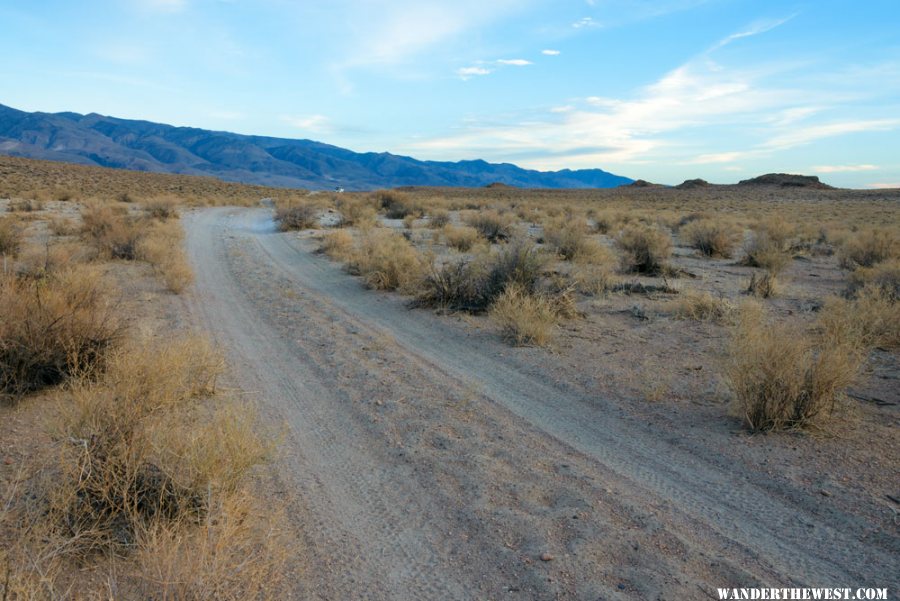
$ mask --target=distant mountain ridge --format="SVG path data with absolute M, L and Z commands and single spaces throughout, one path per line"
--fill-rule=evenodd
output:
M 608 188 L 632 183 L 631 179 L 595 169 L 546 172 L 524 169 L 508 163 L 495 164 L 480 160 L 452 162 L 424 161 L 388 153 L 359 153 L 317 141 L 246 135 L 109 117 L 96 114 L 24 112 L 0 104 L 0 154 L 99 166 L 157 172 L 212 176 L 229 181 L 282 187 L 368 189 L 401 186 L 451 186 L 474 187 L 496 184 L 533 188 Z

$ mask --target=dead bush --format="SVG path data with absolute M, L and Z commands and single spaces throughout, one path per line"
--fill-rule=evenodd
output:
M 377 203 L 384 212 L 385 216 L 390 219 L 403 219 L 410 215 L 417 215 L 421 214 L 421 209 L 410 197 L 403 193 L 391 190 L 382 190 L 375 193 L 375 198 Z
M 894 349 L 900 347 L 900 303 L 882 288 L 876 285 L 870 285 L 857 291 L 856 297 L 852 299 L 833 297 L 827 300 L 820 315 L 820 322 L 825 338 L 836 344 L 854 344 L 864 349 L 878 347 Z
M 330 232 L 323 237 L 320 247 L 320 251 L 333 258 L 345 262 L 350 260 L 353 254 L 354 248 L 354 239 L 352 235 L 345 230 L 339 230 Z
M 471 227 L 465 226 L 456 226 L 448 225 L 443 228 L 442 232 L 447 245 L 462 252 L 469 252 L 477 242 L 479 238 L 479 234 L 477 230 Z
M 17 221 L 7 216 L 0 219 L 0 256 L 6 256 L 13 257 L 17 255 L 21 247 L 22 237 L 22 233 Z
M 361 226 L 369 226 L 374 224 L 376 220 L 377 212 L 375 207 L 372 202 L 364 198 L 345 195 L 341 195 L 336 199 L 335 204 L 341 218 L 340 223 L 340 227 Z
M 450 223 L 450 214 L 448 211 L 441 209 L 437 209 L 431 212 L 428 227 L 432 229 L 438 229 L 442 228 Z
M 869 268 L 888 260 L 900 258 L 900 244 L 891 231 L 880 229 L 859 233 L 855 236 L 845 241 L 839 255 L 840 265 L 846 269 L 853 269 L 857 267 L 864 267 Z
M 352 272 L 362 276 L 367 286 L 381 290 L 399 290 L 403 292 L 412 291 L 415 285 L 421 278 L 425 268 L 425 262 L 413 245 L 400 234 L 379 229 L 373 229 L 362 233 L 359 247 L 350 263 L 350 268 Z
M 745 265 L 763 268 L 774 275 L 778 274 L 791 262 L 790 245 L 794 229 L 781 221 L 773 220 L 757 223 L 751 237 L 745 245 L 745 257 L 743 261 Z
M 889 298 L 895 301 L 900 301 L 900 260 L 890 260 L 876 265 L 870 268 L 857 268 L 850 276 L 849 286 L 847 292 L 850 297 L 855 296 L 862 289 L 866 287 L 878 287 Z
M 673 314 L 676 318 L 681 319 L 700 321 L 711 321 L 721 323 L 727 323 L 733 318 L 735 307 L 725 299 L 719 296 L 715 296 L 710 293 L 689 289 L 680 294 L 674 302 Z
M 518 345 L 532 344 L 542 346 L 547 344 L 559 319 L 559 313 L 553 301 L 545 295 L 528 292 L 524 287 L 514 282 L 507 286 L 492 304 L 489 315 L 493 322 L 498 325 L 503 336 Z
M 524 241 L 512 243 L 497 253 L 486 253 L 471 260 L 452 261 L 432 268 L 423 280 L 416 301 L 418 305 L 475 313 L 484 312 L 510 284 L 515 284 L 530 294 L 536 292 L 539 279 L 546 263 L 546 257 L 531 243 Z
M 561 220 L 556 220 L 544 226 L 544 240 L 565 260 L 581 262 L 592 262 L 598 258 L 603 259 L 608 257 L 609 253 L 607 249 L 588 236 L 587 225 L 583 221 Z
M 169 291 L 179 294 L 193 282 L 193 274 L 184 252 L 183 245 L 183 232 L 179 222 L 170 221 L 162 223 L 158 222 L 147 225 L 143 233 L 143 237 L 138 241 L 136 251 L 136 258 L 150 263 L 156 273 L 163 281 Z
M 840 410 L 845 391 L 856 379 L 862 358 L 852 345 L 819 340 L 801 329 L 774 323 L 759 311 L 742 314 L 733 332 L 726 358 L 725 373 L 729 385 L 735 395 L 737 408 L 751 430 L 764 431 L 825 426 Z
M 86 207 L 82 211 L 82 232 L 86 239 L 98 249 L 102 256 L 106 258 L 130 260 L 136 259 L 138 241 L 141 237 L 141 228 L 136 218 L 129 216 L 125 211 L 116 211 L 111 206 L 98 204 Z
M 736 228 L 731 224 L 719 219 L 699 219 L 688 222 L 680 230 L 680 234 L 688 245 L 696 249 L 702 254 L 709 257 L 717 257 L 730 258 L 739 234 Z
M 115 313 L 109 289 L 96 269 L 79 266 L 61 272 L 51 273 L 40 279 L 24 278 L 11 274 L 0 274 L 0 396 L 12 400 L 24 394 L 61 383 L 71 376 L 94 373 L 103 366 L 107 355 L 120 339 L 123 329 Z
M 289 231 L 302 230 L 316 228 L 318 225 L 318 217 L 319 209 L 315 206 L 311 204 L 298 204 L 277 208 L 275 214 L 275 220 L 280 231 Z
M 479 211 L 466 217 L 466 223 L 473 228 L 484 238 L 489 242 L 494 243 L 509 239 L 513 232 L 514 226 L 511 216 L 491 210 Z
M 777 275 L 771 271 L 765 271 L 763 272 L 754 272 L 751 276 L 747 289 L 747 293 L 758 298 L 769 298 L 774 297 L 778 294 L 780 287 L 778 280 Z
M 668 263 L 672 250 L 672 243 L 670 235 L 658 229 L 641 226 L 630 226 L 623 230 L 616 238 L 616 245 L 623 253 L 623 266 L 627 271 L 654 275 L 664 273 L 668 268 Z
M 168 196 L 154 198 L 144 202 L 143 207 L 146 214 L 150 217 L 164 221 L 178 216 L 178 207 L 180 203 L 177 198 Z

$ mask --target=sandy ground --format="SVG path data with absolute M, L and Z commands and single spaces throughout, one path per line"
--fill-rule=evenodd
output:
M 715 587 L 752 585 L 869 586 L 896 588 L 900 582 L 897 507 L 880 494 L 847 482 L 832 454 L 810 468 L 807 438 L 768 448 L 762 437 L 747 439 L 733 423 L 711 427 L 712 417 L 679 424 L 678 405 L 642 405 L 639 410 L 602 393 L 563 355 L 536 349 L 511 349 L 491 333 L 462 319 L 409 308 L 400 296 L 370 292 L 335 264 L 313 253 L 314 244 L 295 235 L 275 233 L 270 210 L 206 209 L 186 214 L 187 246 L 198 280 L 187 300 L 192 324 L 208 330 L 229 355 L 234 384 L 242 388 L 285 433 L 274 494 L 294 499 L 290 512 L 302 539 L 307 569 L 297 597 L 324 599 L 690 599 L 712 597 Z M 895 470 L 897 455 L 874 459 L 877 469 Z M 809 481 L 792 473 L 834 469 Z M 876 489 L 897 475 L 877 477 Z

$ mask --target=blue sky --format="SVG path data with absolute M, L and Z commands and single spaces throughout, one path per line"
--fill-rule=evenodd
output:
M 477 158 L 541 169 L 598 167 L 632 177 L 674 184 L 692 176 L 727 183 L 770 171 L 812 173 L 835 185 L 858 187 L 900 186 L 900 1 L 639 0 L 332 0 L 328 2 L 293 2 L 286 0 L 170 0 L 66 1 L 0 0 L 0 103 L 26 110 L 91 112 L 244 133 L 315 139 L 361 151 L 387 151 L 438 160 Z

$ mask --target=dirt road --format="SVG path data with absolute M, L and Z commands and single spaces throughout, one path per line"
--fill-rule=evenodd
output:
M 198 282 L 189 302 L 192 316 L 228 352 L 236 384 L 260 400 L 265 414 L 288 431 L 278 468 L 282 487 L 300 499 L 291 507 L 308 555 L 305 587 L 297 594 L 322 599 L 702 599 L 727 585 L 898 586 L 898 540 L 895 532 L 871 527 L 865 516 L 838 509 L 759 471 L 736 470 L 712 442 L 657 428 L 612 401 L 591 397 L 574 382 L 555 381 L 552 353 L 536 361 L 524 361 L 490 333 L 469 326 L 461 319 L 407 308 L 401 298 L 367 290 L 296 235 L 275 233 L 270 210 L 217 208 L 186 214 L 187 244 Z

